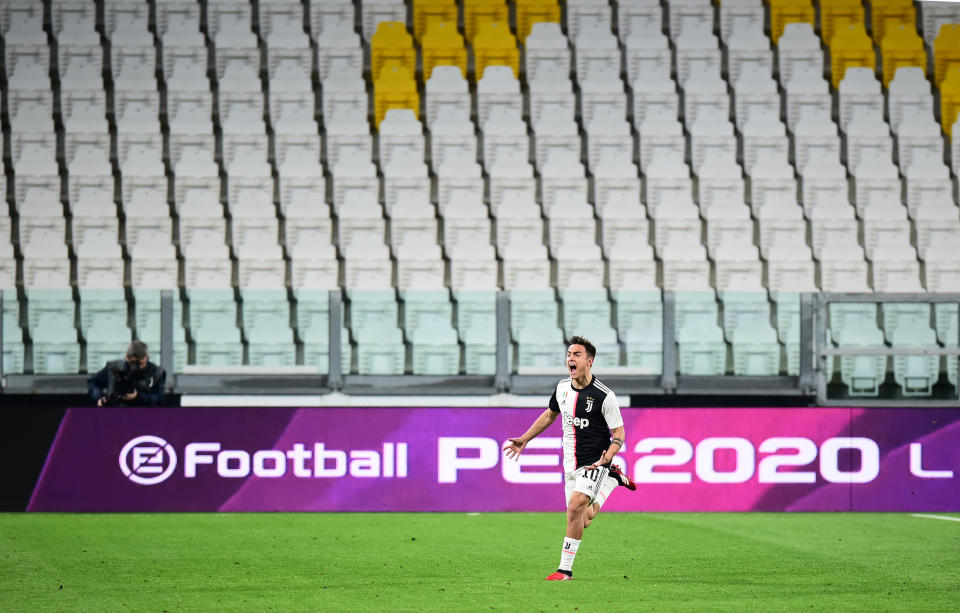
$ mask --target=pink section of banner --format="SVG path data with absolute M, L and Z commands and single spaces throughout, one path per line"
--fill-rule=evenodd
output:
M 764 503 L 764 497 L 781 498 L 776 488 L 789 483 L 787 497 L 795 496 L 806 487 L 824 482 L 817 470 L 816 458 L 823 440 L 849 436 L 850 421 L 858 414 L 847 409 L 735 409 L 693 408 L 631 410 L 626 412 L 626 423 L 631 442 L 623 456 L 634 479 L 643 484 L 635 495 L 625 495 L 625 491 L 612 498 L 607 510 L 676 511 L 680 510 L 741 511 L 780 507 Z M 831 499 L 823 504 L 831 510 L 837 503 Z

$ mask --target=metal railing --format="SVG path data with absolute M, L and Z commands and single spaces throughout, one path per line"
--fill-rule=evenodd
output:
M 816 378 L 815 387 L 817 404 L 872 406 L 885 406 L 902 405 L 906 400 L 862 397 L 850 398 L 829 398 L 827 388 L 832 371 L 828 364 L 829 358 L 837 356 L 942 356 L 960 356 L 960 346 L 946 347 L 834 347 L 827 341 L 828 309 L 830 304 L 843 303 L 879 304 L 890 303 L 922 303 L 926 304 L 949 303 L 960 304 L 960 294 L 882 293 L 867 294 L 863 293 L 813 293 L 815 325 L 814 338 L 816 361 L 814 372 Z M 911 397 L 910 402 L 951 406 L 960 405 L 960 360 L 958 360 L 958 374 L 955 399 L 924 399 L 920 397 Z M 958 309 L 958 330 L 960 330 L 960 309 Z
M 511 366 L 514 349 L 510 329 L 510 303 L 508 291 L 497 293 L 496 369 L 492 375 L 360 375 L 342 371 L 341 329 L 344 318 L 344 299 L 339 289 L 329 292 L 329 366 L 327 372 L 309 372 L 309 367 L 267 370 L 251 367 L 222 368 L 191 367 L 185 372 L 174 372 L 174 291 L 161 291 L 161 338 L 158 363 L 169 372 L 168 383 L 171 392 L 190 394 L 324 394 L 335 392 L 353 395 L 441 395 L 544 394 L 562 374 L 562 354 L 558 351 L 558 370 L 534 373 L 514 372 Z M 960 356 L 960 347 L 903 348 L 899 347 L 834 347 L 827 342 L 828 304 L 842 302 L 877 303 L 899 302 L 960 303 L 960 294 L 868 294 L 800 293 L 799 373 L 795 375 L 750 376 L 738 375 L 690 375 L 679 372 L 676 327 L 677 294 L 667 291 L 662 294 L 662 369 L 658 375 L 624 367 L 594 370 L 618 393 L 655 396 L 674 395 L 705 396 L 782 396 L 805 397 L 820 404 L 891 405 L 905 401 L 859 397 L 854 399 L 829 397 L 827 393 L 831 371 L 828 360 L 835 356 L 939 355 Z M 5 373 L 0 359 L 0 372 L 6 393 L 82 393 L 85 389 L 86 374 L 38 375 Z M 930 400 L 914 396 L 910 401 L 919 404 L 959 404 L 957 399 Z M 0 314 L 2 318 L 2 296 L 0 292 Z M 0 325 L 0 347 L 4 337 Z

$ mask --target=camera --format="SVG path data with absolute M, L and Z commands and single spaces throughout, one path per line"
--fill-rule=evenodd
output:
M 140 369 L 138 364 L 134 363 L 125 362 L 122 366 L 111 369 L 111 381 L 105 397 L 104 406 L 123 406 L 126 401 L 125 396 L 133 392 L 137 389 L 138 383 L 143 379 L 144 371 Z

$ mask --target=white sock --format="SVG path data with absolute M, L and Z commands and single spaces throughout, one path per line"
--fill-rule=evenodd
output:
M 574 562 L 575 556 L 581 541 L 573 538 L 565 537 L 564 542 L 559 569 L 572 572 L 572 566 Z

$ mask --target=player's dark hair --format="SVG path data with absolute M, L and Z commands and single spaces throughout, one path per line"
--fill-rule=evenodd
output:
M 590 341 L 585 338 L 581 336 L 575 335 L 570 338 L 567 345 L 572 345 L 577 344 L 582 345 L 585 349 L 589 357 L 594 358 L 596 357 L 596 348 Z
M 148 357 L 148 350 L 147 346 L 143 341 L 135 340 L 129 344 L 126 354 L 126 358 L 142 359 Z

